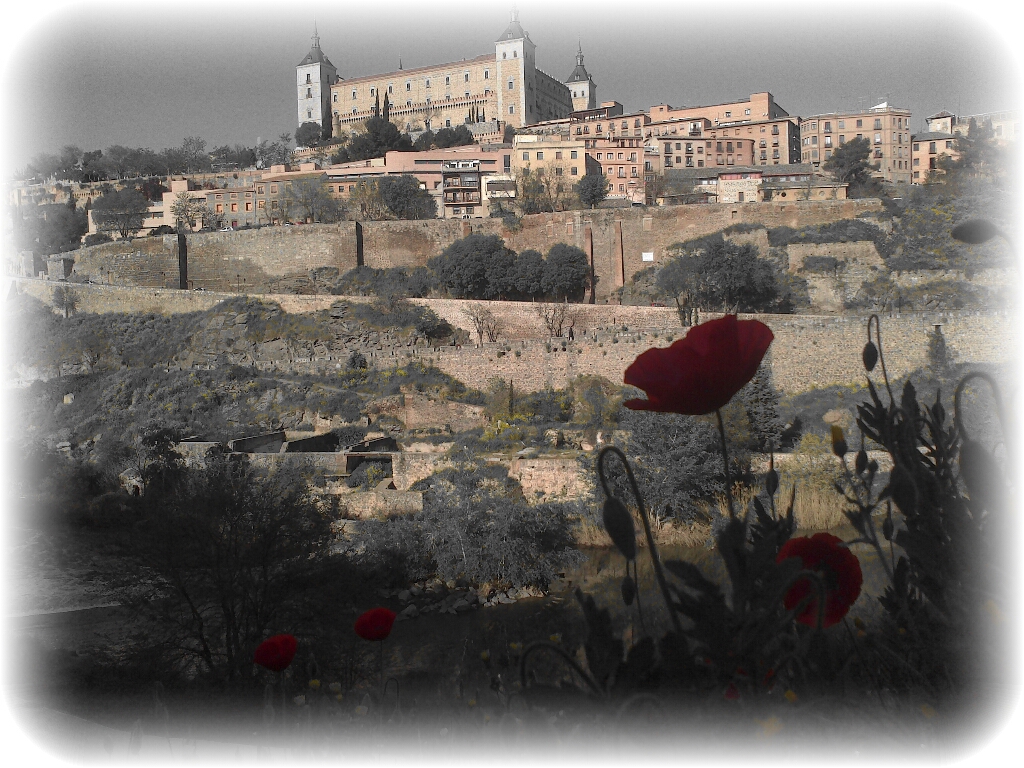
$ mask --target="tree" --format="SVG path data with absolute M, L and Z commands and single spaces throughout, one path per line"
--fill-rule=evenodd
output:
M 556 243 L 549 251 L 545 261 L 543 281 L 543 291 L 552 299 L 564 301 L 581 301 L 590 283 L 590 269 L 586 253 L 580 249 L 563 243 Z
M 704 502 L 713 501 L 723 490 L 723 476 L 721 456 L 716 429 L 706 418 L 630 410 L 622 407 L 618 415 L 619 434 L 628 434 L 628 446 L 615 441 L 628 451 L 640 490 L 650 510 L 659 517 L 669 517 L 685 522 L 710 522 Z M 620 497 L 629 498 L 628 491 Z
M 851 187 L 863 185 L 870 179 L 872 168 L 868 161 L 871 153 L 871 145 L 868 139 L 864 137 L 859 137 L 846 142 L 837 147 L 823 165 L 823 169 L 831 172 L 839 183 L 848 183 Z
M 609 185 L 603 174 L 586 174 L 577 185 L 577 193 L 582 204 L 593 209 L 606 199 L 608 193 Z
M 541 172 L 529 168 L 525 168 L 514 172 L 516 188 L 515 204 L 521 215 L 528 215 L 543 212 L 549 210 L 547 192 Z
M 535 311 L 544 323 L 551 337 L 562 337 L 566 326 L 573 327 L 579 315 L 579 309 L 562 301 L 561 303 L 538 304 Z
M 164 634 L 157 639 L 162 647 L 174 649 L 181 669 L 197 663 L 208 672 L 232 679 L 240 677 L 251 669 L 252 650 L 270 629 L 294 629 L 325 587 L 320 581 L 330 560 L 331 519 L 321 512 L 311 493 L 310 481 L 299 468 L 282 468 L 267 475 L 251 466 L 247 459 L 212 450 L 205 456 L 204 467 L 188 467 L 172 473 L 163 492 L 144 496 L 142 519 L 131 531 L 127 550 L 132 562 L 121 586 L 122 603 L 154 621 Z
M 665 294 L 678 296 L 685 302 L 684 307 L 691 305 L 706 309 L 721 308 L 726 311 L 768 311 L 776 308 L 779 299 L 778 284 L 773 267 L 768 261 L 758 258 L 756 248 L 749 244 L 740 245 L 726 241 L 719 233 L 700 239 L 689 252 L 676 256 L 684 263 L 676 264 L 670 261 L 661 270 L 669 269 L 669 275 L 665 280 Z
M 417 137 L 413 144 L 413 146 L 416 151 L 427 151 L 433 148 L 434 134 L 431 130 L 425 130 Z
M 496 342 L 501 329 L 500 320 L 489 310 L 485 304 L 467 305 L 465 312 L 473 324 L 481 344 L 485 333 L 486 333 L 489 342 Z
M 16 241 L 19 247 L 44 255 L 54 254 L 75 249 L 81 245 L 82 237 L 88 232 L 88 221 L 86 212 L 64 204 L 39 205 L 26 219 L 15 219 L 15 227 Z
M 94 201 L 92 209 L 93 219 L 101 231 L 117 232 L 122 239 L 130 238 L 141 230 L 149 208 L 148 202 L 142 194 L 135 190 L 126 190 L 107 192 Z
M 314 122 L 305 122 L 299 126 L 295 133 L 295 141 L 298 146 L 307 147 L 311 147 L 317 144 L 321 138 L 321 126 Z
M 458 298 L 485 298 L 492 293 L 488 282 L 487 267 L 490 262 L 497 259 L 507 260 L 508 251 L 502 239 L 495 235 L 474 234 L 450 244 L 440 255 L 428 261 L 428 266 L 436 275 L 439 287 L 449 295 Z
M 543 294 L 544 286 L 544 262 L 543 255 L 538 251 L 531 249 L 526 249 L 518 254 L 513 271 L 512 278 L 515 289 L 521 296 L 535 300 Z
M 285 139 L 272 142 L 265 140 L 261 141 L 254 149 L 257 168 L 269 169 L 272 165 L 282 165 L 291 162 L 293 154 L 293 150 L 289 147 L 290 135 L 284 134 L 278 139 Z
M 205 170 L 209 170 L 211 166 L 210 156 L 206 151 L 206 141 L 199 137 L 191 136 L 185 138 L 182 144 L 181 151 L 185 160 L 186 172 L 193 173 Z
M 171 207 L 171 214 L 175 221 L 177 229 L 181 231 L 187 225 L 193 231 L 197 222 L 207 217 L 207 205 L 202 198 L 194 197 L 186 191 L 177 193 Z
M 162 201 L 163 194 L 169 191 L 163 184 L 160 178 L 155 177 L 151 177 L 143 180 L 137 187 L 140 192 L 151 202 Z
M 433 144 L 438 148 L 447 148 L 457 146 L 469 145 L 475 143 L 473 135 L 465 125 L 459 125 L 455 129 L 447 128 L 441 128 L 433 138 Z
M 366 121 L 364 132 L 351 137 L 348 144 L 348 154 L 352 160 L 364 160 L 383 156 L 388 151 L 413 151 L 413 145 L 407 134 L 401 133 L 397 127 L 391 122 L 379 117 L 372 117 Z
M 660 295 L 672 298 L 675 302 L 681 323 L 685 327 L 692 325 L 694 308 L 692 301 L 699 280 L 698 265 L 697 259 L 679 257 L 672 259 L 659 270 L 656 280 L 656 289 Z
M 74 290 L 67 286 L 59 285 L 54 290 L 52 296 L 53 304 L 54 308 L 61 312 L 67 318 L 74 314 L 78 307 L 80 302 L 80 298 Z
M 393 217 L 380 193 L 380 180 L 360 181 L 349 195 L 349 202 L 358 209 L 359 218 L 366 220 L 377 221 L 386 220 Z
M 333 197 L 324 181 L 325 177 L 321 175 L 313 178 L 301 178 L 292 180 L 286 191 L 285 196 L 289 202 L 289 210 L 297 210 L 302 221 L 311 220 L 315 222 L 330 222 L 337 221 L 341 214 L 341 207 L 338 200 Z
M 951 367 L 951 360 L 946 341 L 940 325 L 936 324 L 928 339 L 927 358 L 929 371 L 938 379 L 943 380 L 947 378 Z
M 395 218 L 405 220 L 419 220 L 435 218 L 437 211 L 436 201 L 413 175 L 404 174 L 396 177 L 382 177 L 378 183 L 378 189 L 381 200 Z

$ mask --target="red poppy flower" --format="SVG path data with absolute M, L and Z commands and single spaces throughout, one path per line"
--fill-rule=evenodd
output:
M 387 638 L 397 617 L 396 613 L 384 607 L 379 607 L 367 611 L 357 618 L 354 627 L 356 633 L 360 638 L 370 641 L 380 641 Z
M 754 376 L 774 336 L 768 326 L 756 320 L 739 321 L 734 314 L 692 327 L 685 337 L 666 348 L 653 348 L 639 355 L 625 372 L 624 382 L 646 391 L 647 400 L 635 399 L 623 403 L 627 408 L 693 415 L 712 413 L 726 404 Z
M 857 558 L 843 543 L 841 539 L 829 533 L 818 533 L 811 537 L 802 537 L 791 539 L 784 544 L 777 557 L 777 562 L 794 557 L 801 559 L 803 569 L 815 572 L 821 577 L 825 588 L 826 603 L 822 623 L 823 627 L 830 627 L 842 619 L 859 596 L 863 580 L 861 568 Z M 803 578 L 796 581 L 785 595 L 784 604 L 787 610 L 791 610 L 809 595 L 810 599 L 803 611 L 795 617 L 797 621 L 812 627 L 816 625 L 818 609 L 816 589 L 809 579 Z
M 280 672 L 284 670 L 289 666 L 297 651 L 297 641 L 294 636 L 287 634 L 273 636 L 262 642 L 257 648 L 254 654 L 253 662 L 271 671 Z

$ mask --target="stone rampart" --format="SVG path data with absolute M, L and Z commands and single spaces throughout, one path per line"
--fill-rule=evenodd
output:
M 486 343 L 477 348 L 444 347 L 420 355 L 445 372 L 478 388 L 494 377 L 512 381 L 519 392 L 561 387 L 577 375 L 600 375 L 614 382 L 621 382 L 626 368 L 641 352 L 653 346 L 667 346 L 669 333 L 677 340 L 683 333 L 673 312 L 664 310 L 660 317 L 651 313 L 648 325 L 628 325 L 630 332 L 622 332 L 620 326 L 589 327 L 588 337 L 563 344 L 563 340 L 518 340 L 510 344 Z M 808 316 L 762 315 L 756 317 L 770 326 L 776 336 L 770 351 L 775 385 L 787 395 L 818 387 L 865 382 L 860 353 L 866 340 L 865 318 L 849 316 Z M 1008 316 L 996 314 L 906 313 L 900 317 L 882 318 L 884 347 L 889 376 L 898 377 L 926 364 L 927 338 L 935 324 L 941 324 L 952 358 L 959 363 L 1006 362 L 1014 359 L 1019 338 Z
M 651 346 L 665 346 L 685 333 L 673 308 L 606 305 L 568 305 L 577 314 L 574 340 L 550 338 L 533 302 L 487 302 L 488 309 L 497 317 L 502 329 L 499 342 L 432 349 L 420 347 L 383 350 L 370 357 L 370 364 L 378 368 L 399 364 L 410 358 L 433 364 L 472 387 L 483 388 L 492 377 L 511 378 L 520 392 L 560 387 L 575 376 L 592 373 L 620 383 L 625 369 L 638 354 Z M 864 316 L 758 315 L 775 332 L 772 355 L 776 386 L 790 394 L 820 386 L 864 382 L 860 356 L 866 337 Z M 1015 358 L 1019 337 L 1012 318 L 1006 314 L 907 312 L 899 316 L 882 318 L 886 360 L 891 376 L 899 376 L 925 364 L 928 332 L 941 323 L 950 353 L 956 362 L 1005 362 Z M 178 312 L 205 309 L 227 296 L 195 292 L 77 285 L 82 311 Z M 474 331 L 466 309 L 477 302 L 419 298 L 413 302 L 427 306 L 454 325 Z M 272 295 L 258 297 L 281 302 L 289 312 L 323 309 L 343 297 Z M 16 278 L 17 288 L 52 304 L 53 282 Z M 336 363 L 316 360 L 292 365 L 296 368 L 334 370 Z M 366 300 L 344 296 L 344 301 Z
M 372 267 L 418 266 L 470 232 L 501 235 L 516 252 L 530 247 L 546 253 L 552 245 L 563 241 L 593 254 L 599 300 L 605 300 L 635 272 L 651 264 L 642 260 L 642 253 L 652 253 L 655 265 L 665 259 L 670 245 L 738 224 L 797 227 L 828 223 L 881 209 L 878 199 L 859 200 L 749 203 L 590 210 L 524 216 L 520 232 L 509 232 L 500 219 L 363 222 L 361 254 L 356 222 L 267 228 L 226 233 L 196 233 L 188 236 L 188 277 L 193 286 L 215 291 L 244 290 L 269 293 L 285 277 L 306 277 L 310 269 L 335 266 L 341 273 L 362 263 Z M 74 251 L 74 275 L 93 281 L 159 288 L 178 285 L 177 238 L 171 235 L 100 244 Z M 759 243 L 764 234 L 750 233 L 748 237 Z

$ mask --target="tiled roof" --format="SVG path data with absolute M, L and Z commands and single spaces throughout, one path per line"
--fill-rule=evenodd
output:
M 912 134 L 911 141 L 921 141 L 946 140 L 958 138 L 953 134 L 942 132 L 924 132 L 926 133 Z
M 313 46 L 298 66 L 303 66 L 318 63 L 333 67 L 334 66 L 325 55 L 319 46 Z

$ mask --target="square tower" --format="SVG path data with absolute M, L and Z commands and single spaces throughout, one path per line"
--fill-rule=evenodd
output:
M 331 126 L 331 87 L 338 79 L 337 69 L 321 50 L 319 35 L 315 32 L 312 38 L 312 46 L 309 52 L 296 68 L 297 108 L 297 127 L 309 121 L 321 126 Z
M 495 51 L 497 78 L 497 118 L 515 127 L 522 127 L 538 121 L 538 116 L 534 114 L 534 96 L 537 87 L 535 57 L 536 47 L 520 24 L 517 11 L 512 11 L 512 18 L 506 29 L 495 42 Z
M 581 43 L 577 53 L 577 62 L 576 66 L 564 84 L 572 92 L 573 111 L 597 109 L 596 90 L 596 85 L 584 66 Z

